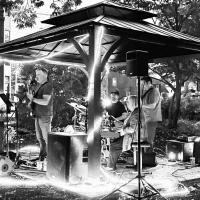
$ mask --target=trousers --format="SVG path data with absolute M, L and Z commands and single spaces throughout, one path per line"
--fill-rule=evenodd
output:
M 40 155 L 43 154 L 41 155 L 47 154 L 47 150 L 48 140 L 47 142 L 48 137 L 48 133 L 51 132 L 51 126 L 52 116 L 42 116 L 40 117 L 36 117 L 35 120 L 35 125 L 36 137 L 39 143 L 40 147 Z

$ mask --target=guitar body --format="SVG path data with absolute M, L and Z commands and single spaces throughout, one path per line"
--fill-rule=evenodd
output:
M 34 80 L 35 81 L 31 80 L 33 81 L 28 80 L 27 89 L 28 93 L 33 95 L 33 99 L 35 96 L 35 95 L 39 88 L 40 87 L 38 83 Z M 33 114 L 34 108 L 34 103 L 31 101 L 30 100 L 27 107 L 29 108 L 31 113 Z

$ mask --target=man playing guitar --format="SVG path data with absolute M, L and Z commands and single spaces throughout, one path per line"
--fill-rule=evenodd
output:
M 32 93 L 27 93 L 27 96 L 32 103 L 33 113 L 35 120 L 36 137 L 39 142 L 40 146 L 40 153 L 39 158 L 42 162 L 47 155 L 47 142 L 48 134 L 51 130 L 51 123 L 53 115 L 53 91 L 52 84 L 49 82 L 48 77 L 48 72 L 44 67 L 40 66 L 35 70 L 36 74 L 36 81 L 38 82 L 38 86 L 35 91 L 35 92 L 34 96 Z
M 114 88 L 111 92 L 111 102 L 112 102 L 110 106 L 106 108 L 106 110 L 111 117 L 111 122 L 112 122 L 113 120 L 113 124 L 111 123 L 112 129 L 114 131 L 115 131 L 120 128 L 123 123 L 123 120 L 126 119 L 127 115 L 127 113 L 124 106 L 119 100 L 119 90 L 116 88 Z M 106 169 L 113 170 L 111 169 L 116 170 L 116 164 L 119 157 L 122 151 L 122 147 L 123 137 L 122 137 L 118 134 L 119 137 L 114 139 L 111 139 L 110 142 L 110 147 L 109 151 L 110 151 L 108 163 L 107 167 L 109 167 Z

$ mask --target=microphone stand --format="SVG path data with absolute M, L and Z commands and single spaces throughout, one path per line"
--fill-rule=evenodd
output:
M 141 143 L 140 141 L 141 137 L 140 133 L 141 134 L 140 130 L 141 126 L 141 112 L 140 97 L 140 78 L 141 77 L 137 76 L 138 84 L 138 154 L 137 158 L 138 174 L 137 176 L 138 180 L 138 199 L 141 199 Z
M 15 102 L 15 112 L 16 126 L 16 139 L 17 143 L 16 148 L 16 156 L 15 163 L 18 163 L 20 155 L 19 154 L 20 143 L 19 138 L 18 127 L 19 129 L 19 122 L 18 109 L 18 105 L 17 104 L 19 103 Z

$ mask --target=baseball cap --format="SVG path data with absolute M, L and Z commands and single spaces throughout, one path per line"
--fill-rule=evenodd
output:
M 111 93 L 110 91 L 111 95 L 113 93 L 119 95 L 119 89 L 117 88 L 112 88 Z
M 35 70 L 40 70 L 46 73 L 47 75 L 48 73 L 48 69 L 47 68 L 42 66 L 43 65 L 37 64 L 35 66 Z

